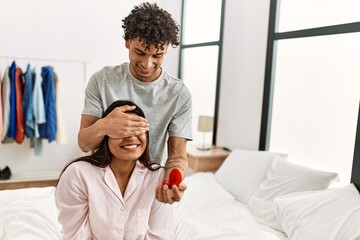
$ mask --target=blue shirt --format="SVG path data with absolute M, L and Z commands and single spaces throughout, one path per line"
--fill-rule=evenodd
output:
M 56 140 L 56 132 L 57 128 L 56 123 L 56 103 L 55 94 L 54 75 L 54 71 L 52 66 L 44 66 L 41 70 L 41 75 L 43 80 L 41 85 L 43 93 L 46 119 L 46 123 L 39 125 L 39 132 L 41 138 L 47 138 L 49 142 Z
M 8 136 L 11 138 L 15 138 L 16 134 L 16 97 L 15 82 L 15 78 L 16 64 L 14 60 L 11 65 L 9 70 L 10 74 L 10 114 L 9 127 Z
M 24 74 L 24 79 L 23 100 L 23 107 L 25 126 L 25 133 L 26 137 L 31 138 L 35 137 L 34 136 L 34 124 L 33 103 L 33 98 L 32 94 L 33 88 L 33 84 L 32 73 L 30 67 L 30 63 L 29 65 L 28 63 L 26 72 Z

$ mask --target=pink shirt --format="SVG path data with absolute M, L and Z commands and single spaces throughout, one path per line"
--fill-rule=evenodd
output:
M 172 209 L 172 205 L 160 203 L 155 198 L 155 192 L 157 185 L 161 182 L 164 172 L 164 168 L 154 172 L 149 170 L 138 161 L 133 171 L 123 197 L 121 193 L 114 175 L 109 166 L 105 168 L 96 167 L 86 162 L 80 161 L 70 165 L 63 174 L 58 184 L 55 197 L 57 206 L 59 210 L 59 215 L 58 219 L 63 228 L 63 239 L 97 239 L 101 240 L 108 239 L 126 239 L 130 240 L 147 239 L 164 239 L 169 240 L 174 239 L 174 223 Z

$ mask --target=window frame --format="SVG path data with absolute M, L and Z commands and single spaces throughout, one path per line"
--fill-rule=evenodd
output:
M 259 145 L 259 150 L 268 150 L 269 148 L 271 119 L 272 117 L 273 92 L 274 86 L 274 74 L 275 66 L 277 41 L 279 40 L 296 38 L 313 37 L 328 35 L 360 32 L 360 22 L 356 22 L 312 28 L 293 31 L 281 32 L 277 32 L 278 24 L 278 14 L 280 7 L 280 0 L 270 0 L 270 9 L 268 31 L 266 59 L 265 73 L 263 95 L 263 100 L 261 122 Z M 354 158 L 351 178 L 351 182 L 360 182 L 360 175 L 355 173 L 355 169 L 359 169 L 360 161 L 360 102 L 359 104 L 359 110 L 354 150 Z M 356 187 L 360 188 L 360 186 Z
M 210 46 L 218 46 L 218 58 L 217 71 L 215 91 L 214 114 L 214 120 L 212 140 L 212 145 L 216 145 L 217 130 L 219 102 L 220 94 L 221 76 L 222 56 L 223 36 L 224 26 L 225 4 L 225 0 L 221 0 L 221 12 L 220 19 L 219 40 L 217 41 L 204 42 L 193 44 L 183 44 L 182 38 L 182 34 L 180 34 L 180 43 L 179 64 L 178 75 L 181 80 L 183 76 L 183 66 L 182 62 L 183 56 L 183 50 L 190 48 L 194 48 Z M 181 33 L 185 32 L 184 31 L 184 18 L 185 14 L 184 13 L 185 8 L 186 0 L 182 0 L 181 19 Z

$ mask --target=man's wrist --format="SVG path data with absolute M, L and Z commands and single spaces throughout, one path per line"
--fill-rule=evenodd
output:
M 105 125 L 106 127 L 105 121 L 104 119 L 100 119 L 98 120 L 94 123 L 96 134 L 97 137 L 102 138 L 107 135 Z
M 173 168 L 177 168 L 184 172 L 185 170 L 183 166 L 182 166 L 178 163 L 173 163 L 169 164 L 166 164 L 165 169 L 166 171 L 171 169 Z
M 169 162 L 178 160 L 182 160 L 187 162 L 188 160 L 186 157 L 182 156 L 175 156 L 177 157 L 172 157 L 168 158 L 167 163 Z
M 184 168 L 187 168 L 187 163 L 188 161 L 186 157 L 180 156 L 175 156 L 177 157 L 172 157 L 168 158 L 168 159 L 165 165 L 165 170 L 168 170 L 173 168 L 177 168 L 183 171 L 183 173 L 186 169 Z

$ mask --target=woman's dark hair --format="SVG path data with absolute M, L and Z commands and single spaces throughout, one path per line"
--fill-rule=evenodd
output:
M 150 3 L 146 2 L 134 7 L 130 14 L 122 20 L 123 24 L 122 27 L 124 30 L 124 34 L 123 36 L 125 40 L 139 38 L 143 41 L 143 46 L 145 46 L 145 50 L 149 50 L 151 44 L 154 44 L 155 48 L 163 50 L 164 49 L 163 45 L 169 43 L 173 47 L 178 46 L 180 42 L 179 39 L 179 26 L 175 22 L 170 14 L 166 11 L 158 7 L 157 3 Z
M 88 162 L 96 166 L 104 168 L 110 164 L 112 156 L 108 145 L 108 141 L 109 137 L 105 136 L 98 148 L 93 154 L 75 159 L 65 166 L 60 175 L 59 179 L 68 166 L 75 162 L 82 161 Z M 140 116 L 145 118 L 145 115 L 141 108 L 134 103 L 130 101 L 124 100 L 117 100 L 110 105 L 103 114 L 101 118 L 104 118 L 116 108 L 126 105 L 133 106 L 137 107 L 133 110 L 125 112 L 127 113 L 134 113 Z M 158 164 L 150 162 L 149 145 L 149 132 L 146 132 L 146 136 L 147 142 L 145 150 L 143 154 L 139 157 L 139 161 L 146 167 L 151 171 L 155 171 L 163 167 Z

